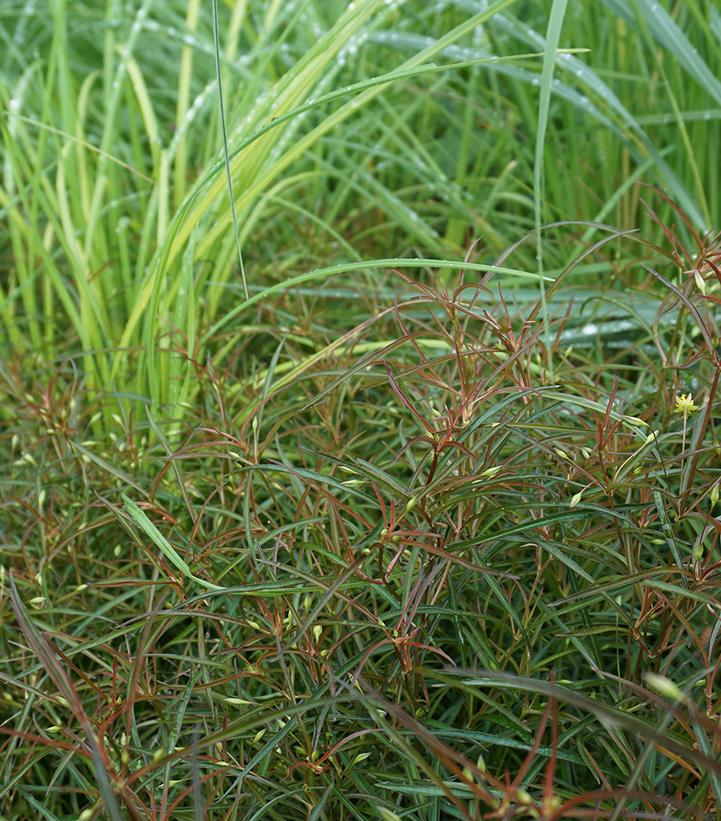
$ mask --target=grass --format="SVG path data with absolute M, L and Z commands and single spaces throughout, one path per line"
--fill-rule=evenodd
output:
M 0 8 L 2 163 L 0 189 L 0 812 L 3 818 L 273 819 L 716 818 L 721 810 L 718 672 L 719 435 L 717 430 L 721 100 L 720 16 L 711 1 L 495 2 L 140 2 L 8 1 Z

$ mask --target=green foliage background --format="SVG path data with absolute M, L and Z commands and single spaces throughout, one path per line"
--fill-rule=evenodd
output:
M 721 14 L 712 0 L 405 1 L 264 0 L 260 2 L 5 0 L 0 9 L 0 589 L 0 808 L 7 818 L 299 818 L 715 818 L 721 802 L 718 669 L 718 329 L 721 118 Z

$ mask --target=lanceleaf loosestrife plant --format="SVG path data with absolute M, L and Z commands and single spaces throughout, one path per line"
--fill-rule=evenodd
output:
M 719 628 L 719 241 L 704 229 L 721 224 L 718 166 L 721 17 L 712 0 L 407 1 L 401 4 L 315 0 L 232 2 L 197 1 L 4 0 L 0 5 L 0 93 L 3 134 L 0 222 L 0 618 L 0 814 L 9 818 L 334 820 L 634 817 L 717 818 L 721 806 Z M 246 297 L 237 246 L 241 246 L 249 287 Z

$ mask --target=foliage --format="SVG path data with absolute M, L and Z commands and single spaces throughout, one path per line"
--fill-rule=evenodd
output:
M 378 0 L 204 4 L 197 0 L 95 4 L 7 0 L 0 11 L 3 166 L 0 187 L 0 448 L 6 468 L 0 476 L 0 810 L 9 818 L 460 818 L 714 818 L 721 807 L 719 668 L 718 301 L 721 290 L 718 177 L 721 16 L 711 2 L 385 2 Z

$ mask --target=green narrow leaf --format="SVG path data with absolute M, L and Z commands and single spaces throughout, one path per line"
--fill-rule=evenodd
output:
M 48 638 L 32 622 L 17 589 L 12 573 L 10 579 L 10 603 L 21 631 L 36 656 L 83 728 L 91 753 L 97 779 L 97 785 L 111 821 L 122 821 L 122 816 L 114 793 L 95 731 L 83 708 L 77 692 L 69 675 L 61 663 L 57 652 Z
M 556 56 L 568 0 L 554 0 L 549 20 L 546 38 L 546 50 L 544 56 L 540 86 L 538 123 L 535 147 L 534 172 L 534 213 L 536 237 L 536 249 L 540 289 L 543 308 L 544 328 L 547 342 L 549 332 L 543 269 L 542 230 L 543 160 L 553 78 Z
M 161 551 L 171 564 L 187 578 L 193 581 L 206 589 L 214 591 L 221 591 L 226 589 L 195 576 L 186 562 L 177 552 L 140 507 L 123 493 L 122 499 L 126 509 L 133 520 Z
M 219 36 L 218 0 L 213 0 L 212 4 L 215 59 L 221 130 L 222 136 L 224 161 L 236 248 L 245 298 L 249 296 L 241 246 L 240 241 L 229 153 L 223 91 Z

